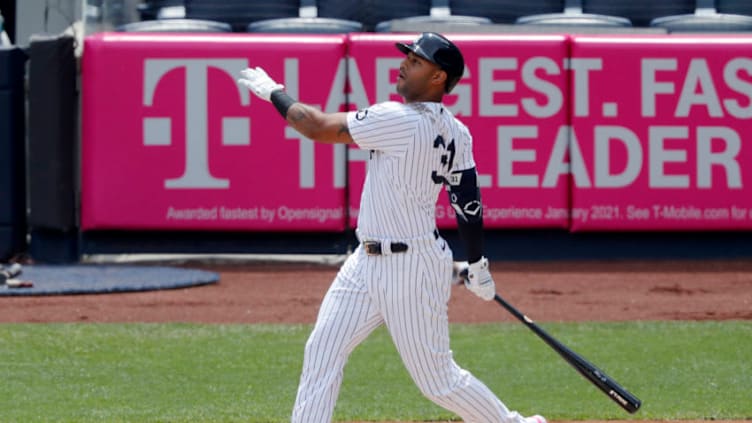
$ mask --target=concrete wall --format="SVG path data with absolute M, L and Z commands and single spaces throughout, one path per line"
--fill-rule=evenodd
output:
M 16 32 L 15 36 L 16 44 L 22 46 L 28 46 L 31 35 L 36 34 L 58 34 L 62 32 L 76 21 L 82 19 L 82 9 L 83 3 L 87 0 L 23 0 L 16 3 Z
M 16 44 L 27 47 L 32 34 L 58 34 L 64 31 L 76 21 L 83 21 L 84 15 L 88 16 L 87 32 L 109 30 L 120 24 L 127 23 L 138 19 L 137 6 L 143 0 L 17 0 L 16 5 L 16 27 L 15 36 Z

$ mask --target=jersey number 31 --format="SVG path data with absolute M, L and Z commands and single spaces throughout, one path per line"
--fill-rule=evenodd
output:
M 434 148 L 441 148 L 445 151 L 440 157 L 441 167 L 446 169 L 447 171 L 451 171 L 455 154 L 455 143 L 453 138 L 447 146 L 444 139 L 440 134 L 435 139 L 433 145 Z M 447 177 L 440 175 L 435 169 L 430 176 L 435 184 L 447 184 L 450 182 L 445 178 Z

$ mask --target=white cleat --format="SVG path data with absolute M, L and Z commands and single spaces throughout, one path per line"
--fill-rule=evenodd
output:
M 526 423 L 547 423 L 547 421 L 543 416 L 539 415 L 534 415 L 525 418 Z

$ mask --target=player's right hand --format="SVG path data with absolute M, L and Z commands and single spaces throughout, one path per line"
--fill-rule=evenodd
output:
M 494 299 L 496 292 L 495 283 L 489 270 L 489 264 L 487 258 L 483 257 L 481 259 L 468 265 L 468 275 L 465 284 L 467 288 L 476 295 L 484 300 L 489 301 Z
M 280 89 L 284 89 L 284 85 L 280 84 L 275 81 L 260 67 L 254 68 L 246 68 L 240 72 L 242 76 L 238 80 L 238 84 L 245 87 L 264 100 L 269 101 L 272 93 L 273 92 Z

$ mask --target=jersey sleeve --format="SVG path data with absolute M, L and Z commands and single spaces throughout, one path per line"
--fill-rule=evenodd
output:
M 404 148 L 413 136 L 415 125 L 415 114 L 400 103 L 394 102 L 377 103 L 365 109 L 349 112 L 347 116 L 347 122 L 350 135 L 358 146 L 363 149 L 376 150 L 388 150 L 394 148 Z
M 471 169 L 476 167 L 473 154 L 473 139 L 467 127 L 460 123 L 459 135 L 460 139 L 458 143 L 458 153 L 453 167 L 452 172 L 460 172 L 466 170 Z

